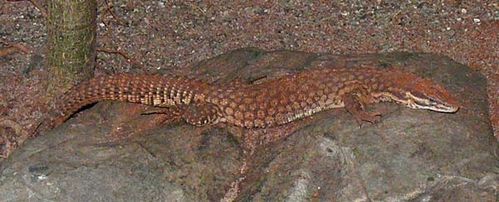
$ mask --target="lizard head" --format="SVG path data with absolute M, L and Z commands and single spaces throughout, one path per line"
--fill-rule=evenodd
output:
M 406 72 L 396 71 L 391 74 L 392 78 L 398 86 L 400 86 L 402 91 L 397 93 L 398 95 L 394 100 L 403 104 L 410 108 L 417 109 L 425 109 L 439 112 L 452 113 L 458 110 L 460 105 L 454 97 L 443 87 L 439 84 L 429 79 L 425 79 L 417 76 L 411 73 Z

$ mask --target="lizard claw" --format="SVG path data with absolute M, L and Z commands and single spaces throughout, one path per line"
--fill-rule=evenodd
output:
M 360 127 L 362 127 L 362 125 L 364 122 L 368 122 L 372 124 L 376 124 L 377 123 L 381 120 L 381 115 L 383 115 L 379 112 L 369 112 L 361 111 L 355 114 L 354 115 L 355 118 Z

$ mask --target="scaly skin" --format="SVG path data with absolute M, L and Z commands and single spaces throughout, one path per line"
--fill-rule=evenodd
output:
M 179 109 L 183 118 L 189 123 L 195 125 L 213 124 L 223 122 L 246 128 L 261 128 L 278 126 L 328 109 L 344 107 L 359 121 L 374 122 L 378 120 L 378 113 L 369 113 L 364 110 L 366 105 L 383 101 L 392 101 L 417 109 L 426 109 L 442 112 L 454 112 L 458 110 L 459 105 L 447 90 L 430 80 L 421 78 L 413 74 L 394 69 L 359 68 L 347 69 L 324 68 L 306 70 L 300 73 L 286 76 L 258 84 L 248 85 L 237 83 L 230 85 L 213 85 L 180 77 L 171 77 L 156 75 L 143 75 L 121 74 L 97 77 L 78 85 L 66 93 L 56 104 L 52 122 L 53 126 L 59 125 L 79 109 L 86 105 L 103 100 L 112 100 L 138 103 L 155 106 Z

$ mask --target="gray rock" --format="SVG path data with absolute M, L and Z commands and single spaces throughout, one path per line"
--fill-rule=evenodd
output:
M 394 65 L 441 83 L 458 97 L 464 106 L 456 115 L 409 109 L 392 103 L 383 103 L 370 106 L 371 110 L 385 112 L 381 122 L 375 125 L 364 125 L 360 128 L 353 118 L 343 109 L 331 110 L 294 123 L 292 132 L 281 141 L 258 148 L 252 156 L 248 157 L 241 146 L 242 136 L 254 133 L 229 126 L 194 127 L 183 123 L 171 123 L 155 129 L 143 131 L 128 139 L 115 142 L 109 140 L 109 133 L 116 127 L 117 111 L 132 104 L 112 104 L 104 102 L 81 112 L 61 126 L 42 136 L 32 139 L 10 156 L 0 167 L 0 201 L 219 201 L 237 180 L 242 179 L 236 200 L 251 201 L 369 201 L 496 201 L 498 196 L 499 172 L 498 148 L 487 115 L 487 100 L 484 76 L 444 57 L 427 54 L 400 53 L 347 56 L 324 55 L 289 51 L 266 52 L 256 49 L 241 49 L 200 63 L 191 69 L 188 74 L 208 82 L 225 83 L 236 79 L 250 84 L 317 66 L 340 66 L 353 67 L 373 64 L 381 67 Z M 239 173 L 244 161 L 249 162 L 249 170 L 243 177 Z M 149 122 L 151 117 L 139 117 L 136 124 Z M 271 130 L 262 133 L 272 134 Z

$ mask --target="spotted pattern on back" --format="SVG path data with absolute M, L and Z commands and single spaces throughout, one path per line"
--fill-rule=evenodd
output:
M 355 94 L 363 104 L 394 100 L 393 98 L 404 99 L 404 92 L 415 90 L 414 95 L 425 94 L 421 89 L 428 88 L 437 89 L 439 93 L 443 88 L 428 81 L 415 85 L 407 81 L 421 79 L 410 73 L 402 73 L 398 70 L 383 70 L 372 68 L 337 69 L 333 68 L 322 68 L 309 70 L 252 85 L 239 84 L 235 85 L 212 85 L 187 78 L 155 75 L 143 75 L 121 74 L 97 77 L 76 86 L 63 96 L 55 105 L 57 117 L 55 122 L 61 123 L 77 110 L 86 105 L 103 100 L 112 100 L 129 102 L 161 107 L 178 107 L 186 109 L 183 116 L 188 123 L 195 125 L 200 125 L 223 122 L 246 128 L 258 128 L 271 127 L 283 124 L 306 117 L 318 112 L 333 108 L 345 107 L 344 96 Z M 451 99 L 450 95 L 445 95 L 442 99 Z

